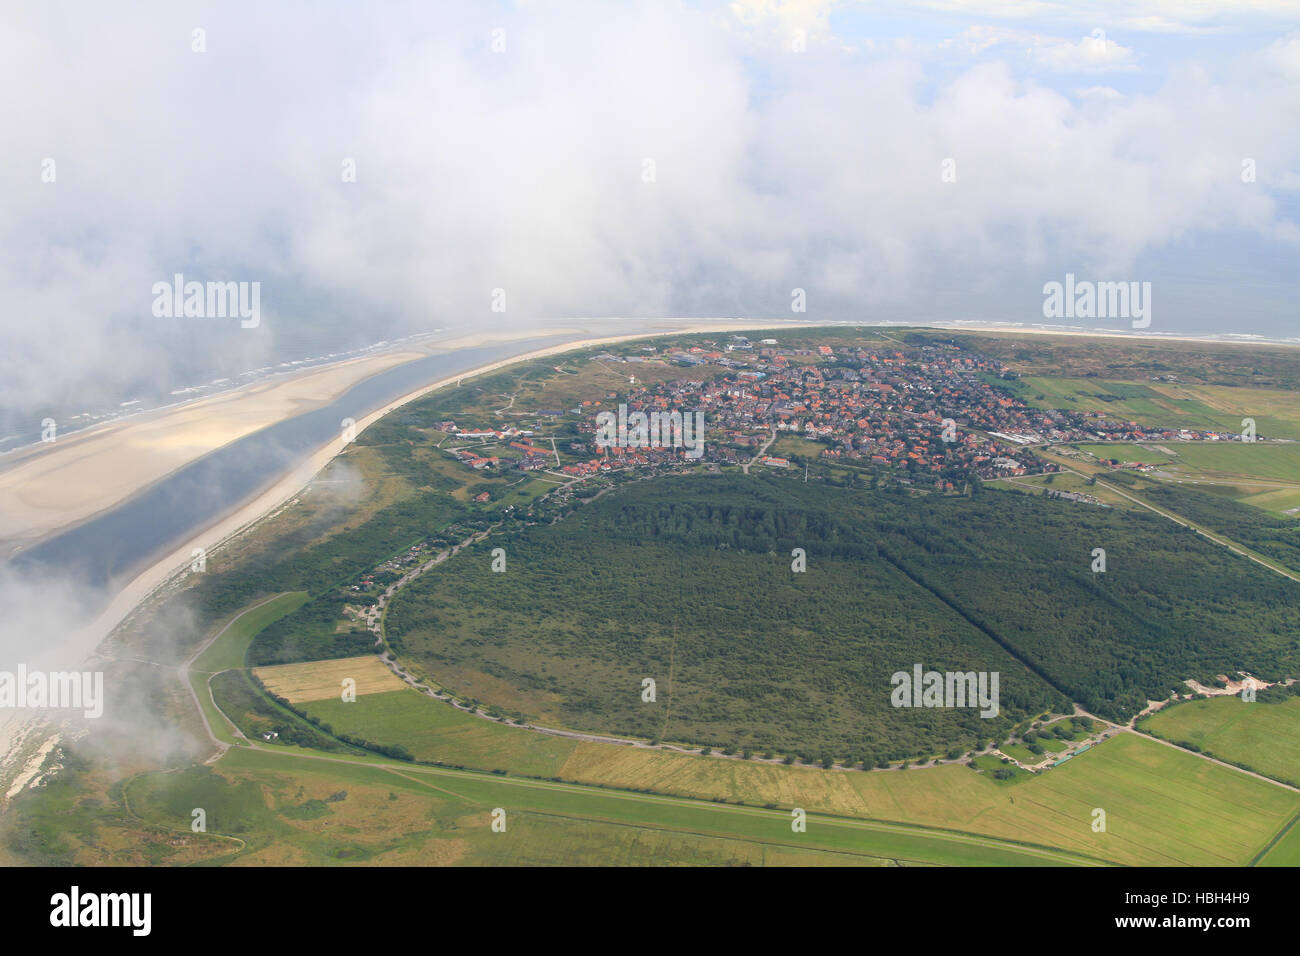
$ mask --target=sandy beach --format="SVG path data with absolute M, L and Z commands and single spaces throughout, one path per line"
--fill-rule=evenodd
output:
M 410 349 L 373 355 L 276 378 L 174 407 L 159 409 L 59 437 L 56 441 L 13 452 L 0 473 L 0 557 L 8 559 L 18 550 L 111 507 L 197 458 L 273 423 L 323 405 L 363 379 L 428 353 Z
M 326 404 L 362 379 L 430 353 L 406 349 L 314 369 L 294 376 L 93 429 L 41 449 L 0 474 L 0 525 L 11 549 L 57 532 L 118 504 L 177 469 L 223 445 L 273 423 Z M 60 649 L 65 667 L 93 652 L 98 643 L 156 588 L 190 565 L 193 547 L 211 551 L 293 497 L 346 446 L 341 435 L 324 445 L 264 490 L 240 503 L 223 518 L 187 537 L 183 545 L 150 566 L 114 595 L 97 619 Z M 437 351 L 451 351 L 507 341 L 573 334 L 570 340 L 462 371 L 427 384 L 381 407 L 356 423 L 355 435 L 388 413 L 440 387 L 514 363 L 579 348 L 611 344 L 662 332 L 595 337 L 575 327 L 553 327 L 523 331 L 469 335 L 438 342 Z M 672 323 L 676 332 L 703 332 L 741 329 L 743 322 L 693 323 Z

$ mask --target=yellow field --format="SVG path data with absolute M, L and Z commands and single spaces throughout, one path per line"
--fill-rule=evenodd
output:
M 253 672 L 272 694 L 288 699 L 292 703 L 338 698 L 342 692 L 342 681 L 348 677 L 356 681 L 356 695 L 374 694 L 403 689 L 407 685 L 399 678 L 374 654 L 356 657 L 255 668 Z

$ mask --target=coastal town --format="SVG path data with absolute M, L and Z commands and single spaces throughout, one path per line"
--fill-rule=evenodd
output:
M 1098 412 L 1037 408 L 1017 397 L 1016 374 L 997 361 L 954 345 L 797 348 L 734 334 L 729 340 L 658 348 L 643 346 L 591 356 L 590 361 L 628 369 L 627 391 L 585 400 L 570 410 L 540 410 L 539 421 L 553 422 L 553 433 L 543 438 L 536 429 L 469 426 L 446 420 L 440 427 L 458 440 L 448 451 L 473 470 L 551 471 L 573 479 L 611 471 L 681 465 L 687 457 L 708 464 L 787 468 L 810 459 L 837 462 L 888 475 L 901 484 L 944 492 L 959 491 L 966 482 L 1054 472 L 1057 466 L 1034 455 L 1033 447 L 1081 442 L 1235 440 L 1231 433 L 1145 426 Z M 596 440 L 597 416 L 618 406 L 630 413 L 702 412 L 708 428 L 702 457 L 687 456 L 670 442 L 628 441 L 627 446 L 602 444 Z M 691 376 L 638 383 L 636 370 L 668 366 L 691 370 Z M 797 453 L 767 454 L 773 446 L 797 448 Z

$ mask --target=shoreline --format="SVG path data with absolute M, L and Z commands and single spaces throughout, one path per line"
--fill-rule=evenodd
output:
M 184 573 L 191 562 L 193 547 L 203 548 L 210 556 L 229 540 L 250 530 L 301 492 L 347 445 L 340 436 L 330 440 L 289 471 L 235 505 L 226 515 L 186 536 L 184 544 L 172 550 L 140 572 L 118 591 L 75 643 L 83 646 L 82 657 L 91 656 L 116 628 L 160 589 Z M 464 379 L 483 375 L 511 365 L 569 351 L 670 334 L 686 334 L 739 330 L 740 326 L 730 323 L 724 326 L 703 326 L 611 336 L 577 338 L 474 367 L 421 386 L 387 403 L 356 422 L 355 435 L 397 409 L 432 392 Z M 483 337 L 473 337 L 452 350 L 483 344 Z M 518 338 L 536 338 L 535 333 Z
M 967 324 L 955 323 L 950 325 L 932 326 L 911 325 L 897 326 L 874 326 L 878 328 L 898 328 L 923 329 L 980 334 L 1019 334 L 1052 335 L 1102 339 L 1107 341 L 1178 342 L 1235 347 L 1264 347 L 1282 349 L 1300 349 L 1300 340 L 1276 340 L 1259 337 L 1251 339 L 1230 339 L 1191 335 L 1171 334 L 1142 334 L 1116 330 L 1079 330 L 1036 327 L 999 323 L 975 323 Z
M 203 456 L 263 428 L 326 404 L 360 381 L 429 355 L 406 347 L 386 354 L 345 360 L 331 366 L 305 370 L 238 389 L 140 413 L 72 432 L 47 445 L 39 443 L 8 452 L 0 466 L 0 562 L 107 512 Z

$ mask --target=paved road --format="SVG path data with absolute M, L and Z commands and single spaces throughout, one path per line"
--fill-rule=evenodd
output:
M 247 614 L 279 598 L 283 594 L 276 594 L 246 609 L 235 616 L 219 631 L 201 645 L 189 658 L 184 661 L 178 670 L 178 676 L 190 694 L 200 716 L 206 733 L 211 741 L 219 750 L 218 756 L 226 751 L 231 745 L 217 738 L 209 722 L 206 710 L 202 705 L 189 678 L 189 672 L 192 665 L 210 646 L 218 640 L 238 621 Z M 243 736 L 239 729 L 231 724 L 236 736 Z M 210 689 L 210 683 L 205 679 L 204 686 Z
M 759 458 L 763 456 L 774 442 L 777 436 L 776 429 L 772 428 L 769 439 L 755 454 L 750 461 L 742 464 L 742 472 L 748 475 L 750 466 L 758 461 Z
M 1191 750 L 1171 742 L 1139 730 L 1132 724 L 1137 720 L 1136 716 L 1126 725 L 1117 724 L 1088 712 L 1076 703 L 1075 708 L 1077 714 L 1090 717 L 1094 720 L 1113 728 L 1115 732 L 1127 732 L 1200 758 L 1207 761 L 1299 794 L 1300 788 L 1282 782 L 1217 759 L 1203 753 Z
M 1222 538 L 1198 525 L 1173 513 L 1151 504 L 1096 476 L 1083 473 L 1058 462 L 1053 462 L 1067 472 L 1083 478 L 1096 478 L 1097 484 L 1183 527 L 1191 528 L 1209 540 L 1276 573 L 1300 584 L 1300 576 L 1269 563 L 1244 550 L 1228 539 Z

